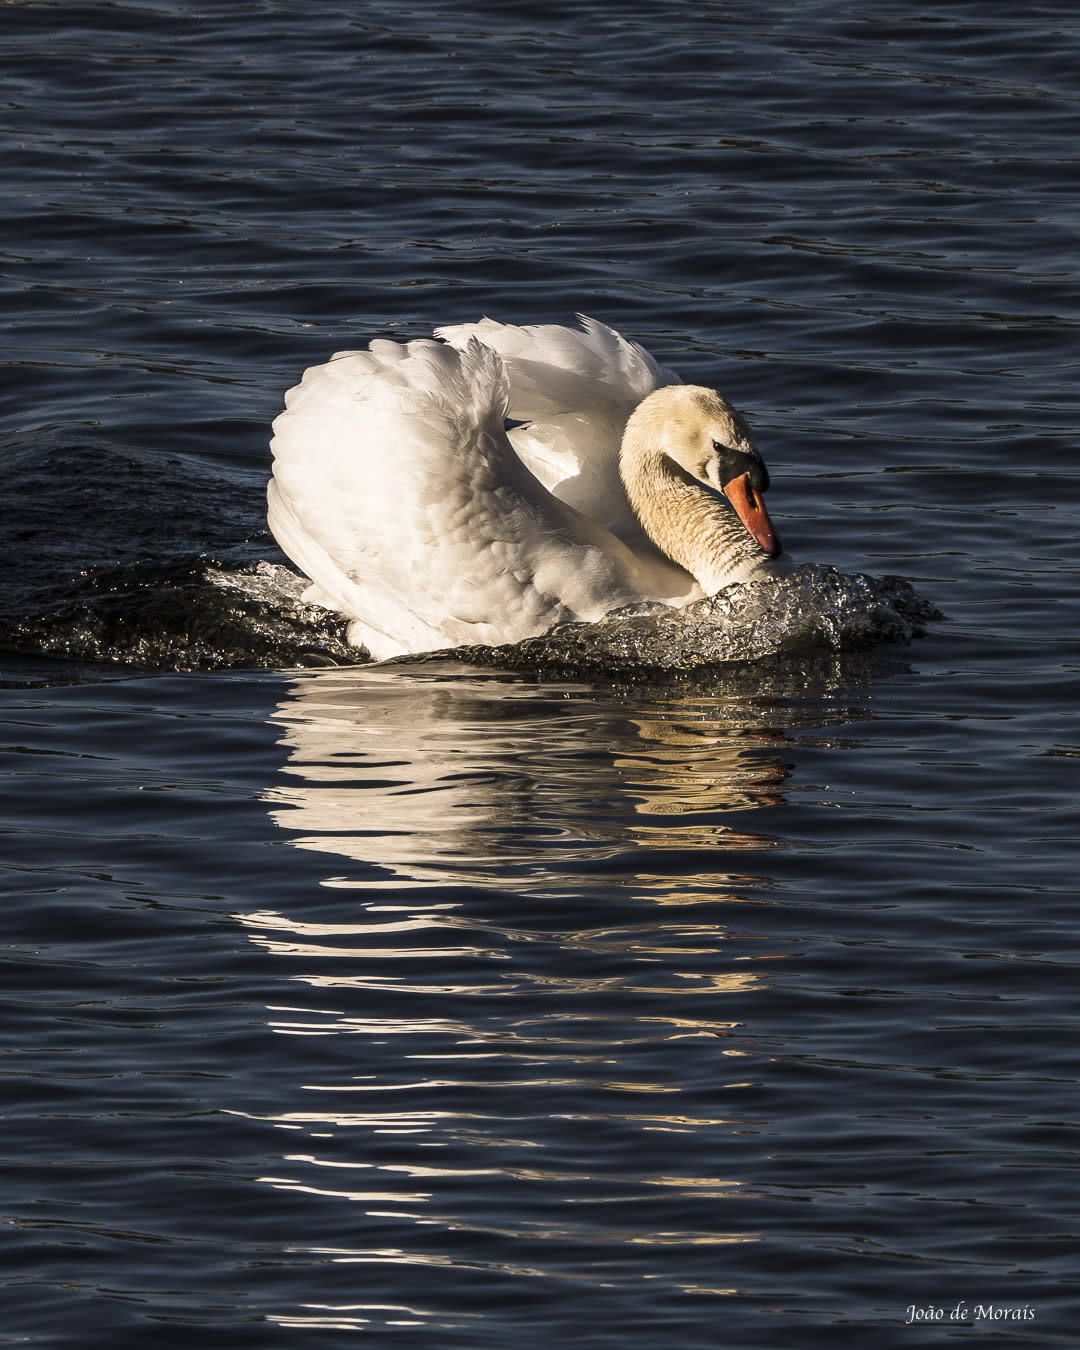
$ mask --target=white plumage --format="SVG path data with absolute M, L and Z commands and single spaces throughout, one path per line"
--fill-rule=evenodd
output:
M 616 608 L 650 599 L 677 606 L 717 589 L 717 559 L 725 555 L 721 585 L 786 567 L 756 496 L 768 481 L 743 419 L 712 391 L 685 386 L 638 345 L 591 319 L 579 328 L 501 325 L 490 320 L 437 330 L 441 340 L 373 341 L 367 351 L 344 352 L 307 371 L 274 424 L 274 474 L 268 489 L 269 525 L 284 551 L 313 582 L 305 598 L 350 617 L 349 641 L 378 658 L 464 644 L 515 642 L 572 619 L 593 621 Z M 744 526 L 722 494 L 730 485 L 726 470 L 746 481 L 757 516 Z

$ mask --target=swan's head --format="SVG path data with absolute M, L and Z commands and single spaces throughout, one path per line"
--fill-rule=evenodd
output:
M 664 387 L 652 393 L 638 406 L 628 423 L 624 452 L 661 456 L 667 473 L 697 482 L 723 494 L 754 541 L 770 559 L 778 557 L 783 548 L 761 498 L 769 485 L 768 471 L 743 417 L 713 389 L 687 385 Z

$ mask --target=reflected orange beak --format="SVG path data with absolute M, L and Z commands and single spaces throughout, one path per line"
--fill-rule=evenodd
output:
M 776 557 L 782 552 L 782 545 L 769 517 L 761 497 L 751 486 L 749 472 L 732 480 L 723 486 L 723 491 L 747 530 L 769 557 Z

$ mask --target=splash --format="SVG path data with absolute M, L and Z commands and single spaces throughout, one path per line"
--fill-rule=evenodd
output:
M 595 624 L 573 624 L 511 646 L 458 649 L 450 655 L 481 665 L 626 677 L 631 674 L 692 673 L 723 664 L 804 655 L 861 652 L 884 644 L 909 643 L 941 614 L 901 578 L 840 572 L 829 565 L 805 564 L 786 577 L 743 583 L 678 611 L 654 605 L 620 611 Z
M 910 643 L 939 613 L 900 578 L 846 574 L 822 565 L 805 565 L 788 577 L 735 586 L 679 611 L 655 604 L 616 612 L 598 623 L 568 625 L 516 644 L 492 647 L 470 646 L 399 659 L 393 664 L 440 661 L 535 674 L 630 680 L 698 674 L 735 663 L 790 665 L 797 655 L 800 666 L 829 655 L 859 653 L 885 644 Z M 0 636 L 11 646 L 64 659 L 126 665 L 144 670 L 343 667 L 368 660 L 367 653 L 346 643 L 346 620 L 301 599 L 307 583 L 288 568 L 263 561 L 234 568 L 200 557 L 166 564 L 141 563 L 81 578 L 76 594 L 49 612 L 5 626 Z

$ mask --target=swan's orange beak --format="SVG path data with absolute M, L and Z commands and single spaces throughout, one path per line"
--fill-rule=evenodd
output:
M 750 482 L 750 473 L 731 480 L 723 486 L 723 491 L 747 530 L 769 557 L 777 557 L 782 551 L 782 545 L 769 517 L 760 494 L 755 491 Z

